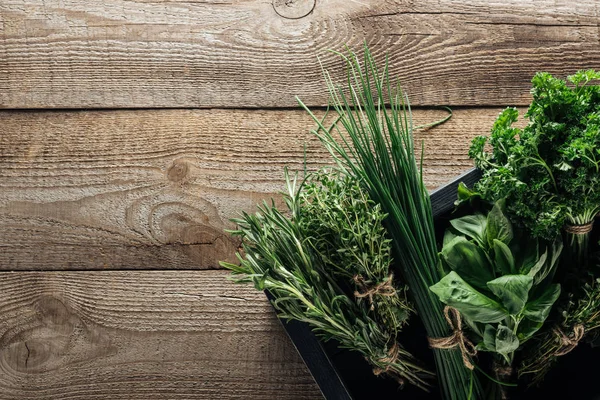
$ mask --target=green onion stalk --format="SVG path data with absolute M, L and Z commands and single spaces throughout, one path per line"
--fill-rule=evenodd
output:
M 369 50 L 365 44 L 363 64 L 355 53 L 349 50 L 347 55 L 339 54 L 347 64 L 347 84 L 345 88 L 335 84 L 327 70 L 323 71 L 329 89 L 331 106 L 337 115 L 335 122 L 329 127 L 298 99 L 299 103 L 311 116 L 318 125 L 313 132 L 333 157 L 340 169 L 355 177 L 364 184 L 372 200 L 380 205 L 388 217 L 385 222 L 387 231 L 392 240 L 395 263 L 394 267 L 408 285 L 418 313 L 430 338 L 449 337 L 449 327 L 443 315 L 443 305 L 428 288 L 443 278 L 435 238 L 431 202 L 422 178 L 422 163 L 417 164 L 414 151 L 412 118 L 408 101 L 399 84 L 391 85 L 387 58 L 383 70 L 378 69 Z M 478 377 L 465 367 L 459 350 L 433 349 L 442 396 L 449 400 L 463 400 L 483 397 Z

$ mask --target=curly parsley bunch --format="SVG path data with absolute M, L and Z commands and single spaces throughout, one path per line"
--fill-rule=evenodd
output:
M 494 124 L 490 137 L 481 136 L 474 139 L 469 154 L 484 175 L 474 188 L 486 200 L 492 202 L 505 198 L 508 213 L 516 223 L 522 226 L 534 236 L 550 240 L 556 237 L 565 223 L 576 225 L 589 224 L 600 210 L 600 86 L 588 84 L 594 80 L 600 80 L 600 73 L 588 69 L 568 77 L 566 82 L 547 73 L 539 73 L 534 76 L 532 92 L 533 100 L 525 116 L 530 120 L 524 129 L 513 127 L 518 117 L 518 111 L 514 108 L 508 108 L 501 113 Z M 491 153 L 485 149 L 488 142 L 491 146 Z

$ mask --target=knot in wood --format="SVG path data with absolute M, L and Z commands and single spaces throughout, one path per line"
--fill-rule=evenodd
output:
M 282 17 L 288 19 L 299 19 L 304 17 L 310 14 L 313 10 L 316 4 L 316 0 L 272 0 L 272 2 L 275 12 Z
M 189 169 L 187 163 L 182 160 L 175 160 L 172 164 L 167 171 L 167 177 L 170 181 L 175 182 L 179 182 L 183 181 L 186 177 L 188 173 Z

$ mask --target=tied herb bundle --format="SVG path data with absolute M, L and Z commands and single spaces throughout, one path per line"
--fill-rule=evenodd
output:
M 378 69 L 372 56 L 365 45 L 363 64 L 355 53 L 349 51 L 347 57 L 340 54 L 346 61 L 348 74 L 346 87 L 336 85 L 327 71 L 323 71 L 329 88 L 332 106 L 338 117 L 333 125 L 327 126 L 318 118 L 299 100 L 300 104 L 308 111 L 319 127 L 314 132 L 336 161 L 339 168 L 363 184 L 372 200 L 377 203 L 388 216 L 384 222 L 392 241 L 393 254 L 397 262 L 394 266 L 398 274 L 402 276 L 408 285 L 418 313 L 430 338 L 447 337 L 450 329 L 444 316 L 442 304 L 428 288 L 440 280 L 439 259 L 436 246 L 430 198 L 422 179 L 422 172 L 415 159 L 410 108 L 406 97 L 398 85 L 390 80 L 387 59 L 383 69 Z M 445 399 L 466 399 L 481 395 L 481 386 L 475 374 L 465 368 L 463 357 L 459 349 L 445 350 L 434 349 L 434 354 L 440 387 Z
M 524 129 L 513 127 L 519 114 L 515 108 L 508 108 L 497 118 L 489 138 L 482 136 L 473 141 L 469 155 L 483 172 L 483 176 L 474 189 L 486 200 L 493 202 L 499 199 L 506 199 L 507 211 L 513 220 L 535 237 L 553 240 L 564 226 L 568 234 L 568 244 L 580 265 L 587 259 L 588 239 L 595 216 L 600 210 L 600 86 L 589 83 L 600 78 L 600 73 L 589 70 L 579 72 L 567 78 L 568 82 L 554 77 L 547 73 L 537 73 L 532 80 L 532 90 L 533 100 L 525 116 L 530 120 Z M 489 141 L 493 151 L 487 152 L 485 147 Z
M 274 304 L 281 318 L 297 320 L 309 324 L 316 333 L 326 340 L 335 339 L 342 347 L 360 352 L 373 367 L 375 375 L 384 374 L 394 378 L 402 385 L 405 381 L 427 391 L 433 374 L 420 366 L 416 359 L 397 342 L 396 336 L 402 324 L 406 321 L 410 307 L 401 291 L 397 292 L 388 271 L 391 261 L 389 244 L 382 223 L 385 216 L 353 179 L 338 173 L 322 171 L 311 175 L 298 187 L 296 179 L 290 179 L 286 171 L 287 193 L 285 200 L 290 216 L 286 216 L 273 205 L 264 204 L 255 215 L 243 214 L 242 218 L 235 220 L 239 228 L 231 233 L 242 238 L 244 257 L 238 254 L 240 265 L 220 263 L 238 275 L 237 282 L 252 282 L 258 290 L 267 290 L 275 297 Z M 363 276 L 368 291 L 382 283 L 388 286 L 386 292 L 374 290 L 366 303 L 364 296 L 353 294 L 352 286 L 357 284 L 355 276 Z
M 397 288 L 391 270 L 391 241 L 387 238 L 383 222 L 385 217 L 379 205 L 372 202 L 356 180 L 335 170 L 323 170 L 309 176 L 298 193 L 299 208 L 296 216 L 299 224 L 304 232 L 310 232 L 314 239 L 312 245 L 326 269 L 340 281 L 350 283 L 355 297 L 361 302 L 366 301 L 375 318 L 395 335 L 407 321 L 412 309 L 406 298 L 406 288 Z
M 562 241 L 546 245 L 538 240 L 516 235 L 511 223 L 502 211 L 502 203 L 498 201 L 487 215 L 477 213 L 451 220 L 451 228 L 446 231 L 441 255 L 447 275 L 430 289 L 446 304 L 454 308 L 462 317 L 471 330 L 469 342 L 475 350 L 493 353 L 494 360 L 492 370 L 497 379 L 504 381 L 510 380 L 516 352 L 543 326 L 560 294 L 560 284 L 552 283 L 562 249 Z
M 530 347 L 528 348 L 519 368 L 519 377 L 529 378 L 530 386 L 540 385 L 551 368 L 555 366 L 560 357 L 566 355 L 576 348 L 581 341 L 595 342 L 598 338 L 598 328 L 600 328 L 600 261 L 597 254 L 592 259 L 591 268 L 584 273 L 585 277 L 581 277 L 575 281 L 575 285 L 557 308 L 554 325 L 537 336 Z

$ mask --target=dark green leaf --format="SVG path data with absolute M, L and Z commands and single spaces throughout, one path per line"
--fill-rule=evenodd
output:
M 519 340 L 515 334 L 507 327 L 503 325 L 500 325 L 497 330 L 495 343 L 496 345 L 496 352 L 506 355 L 515 351 L 519 346 Z
M 483 342 L 485 346 L 485 348 L 489 351 L 496 351 L 496 338 L 497 330 L 493 325 L 487 324 L 485 327 Z
M 546 249 L 531 268 L 527 273 L 527 275 L 532 277 L 533 278 L 534 278 L 546 263 L 547 258 L 548 254 L 548 249 Z
M 533 284 L 533 278 L 525 275 L 505 275 L 487 283 L 488 288 L 497 296 L 501 299 L 504 306 L 512 315 L 516 315 L 522 311 L 527 301 L 529 291 Z
M 485 253 L 480 247 L 464 238 L 463 235 L 455 238 L 442 249 L 442 256 L 444 260 L 451 269 L 456 272 L 471 285 L 484 290 L 488 281 L 494 278 L 493 271 Z
M 506 244 L 507 244 L 513 239 L 513 234 L 512 225 L 502 210 L 503 202 L 499 201 L 494 204 L 494 205 L 487 217 L 487 229 L 486 233 L 488 242 L 491 247 L 494 239 L 496 239 Z
M 551 280 L 555 273 L 559 263 L 561 254 L 563 249 L 563 242 L 559 236 L 553 242 L 550 248 L 549 259 L 546 263 L 543 269 L 535 276 L 534 280 L 534 284 L 537 285 L 546 279 Z
M 504 275 L 513 274 L 516 272 L 515 261 L 511 251 L 509 247 L 503 242 L 497 239 L 493 239 L 492 243 L 494 252 L 494 259 L 496 267 L 500 273 Z
M 439 299 L 444 303 L 457 309 L 463 316 L 476 322 L 487 323 L 499 322 L 509 315 L 507 311 L 497 302 L 482 294 L 465 282 L 456 272 L 452 271 L 436 284 L 429 288 L 439 297 Z
M 456 219 L 450 221 L 451 224 L 456 230 L 470 238 L 475 239 L 480 245 L 485 245 L 485 235 L 487 220 L 485 216 L 481 214 L 477 214 L 473 215 L 469 215 Z
M 560 294 L 561 289 L 559 284 L 552 284 L 546 289 L 540 297 L 526 304 L 523 314 L 530 320 L 538 322 L 544 322 L 548 316 L 553 305 L 558 298 Z
M 538 322 L 527 319 L 524 319 L 520 324 L 518 328 L 517 336 L 519 339 L 520 343 L 523 343 L 532 337 L 542 326 L 544 322 Z

